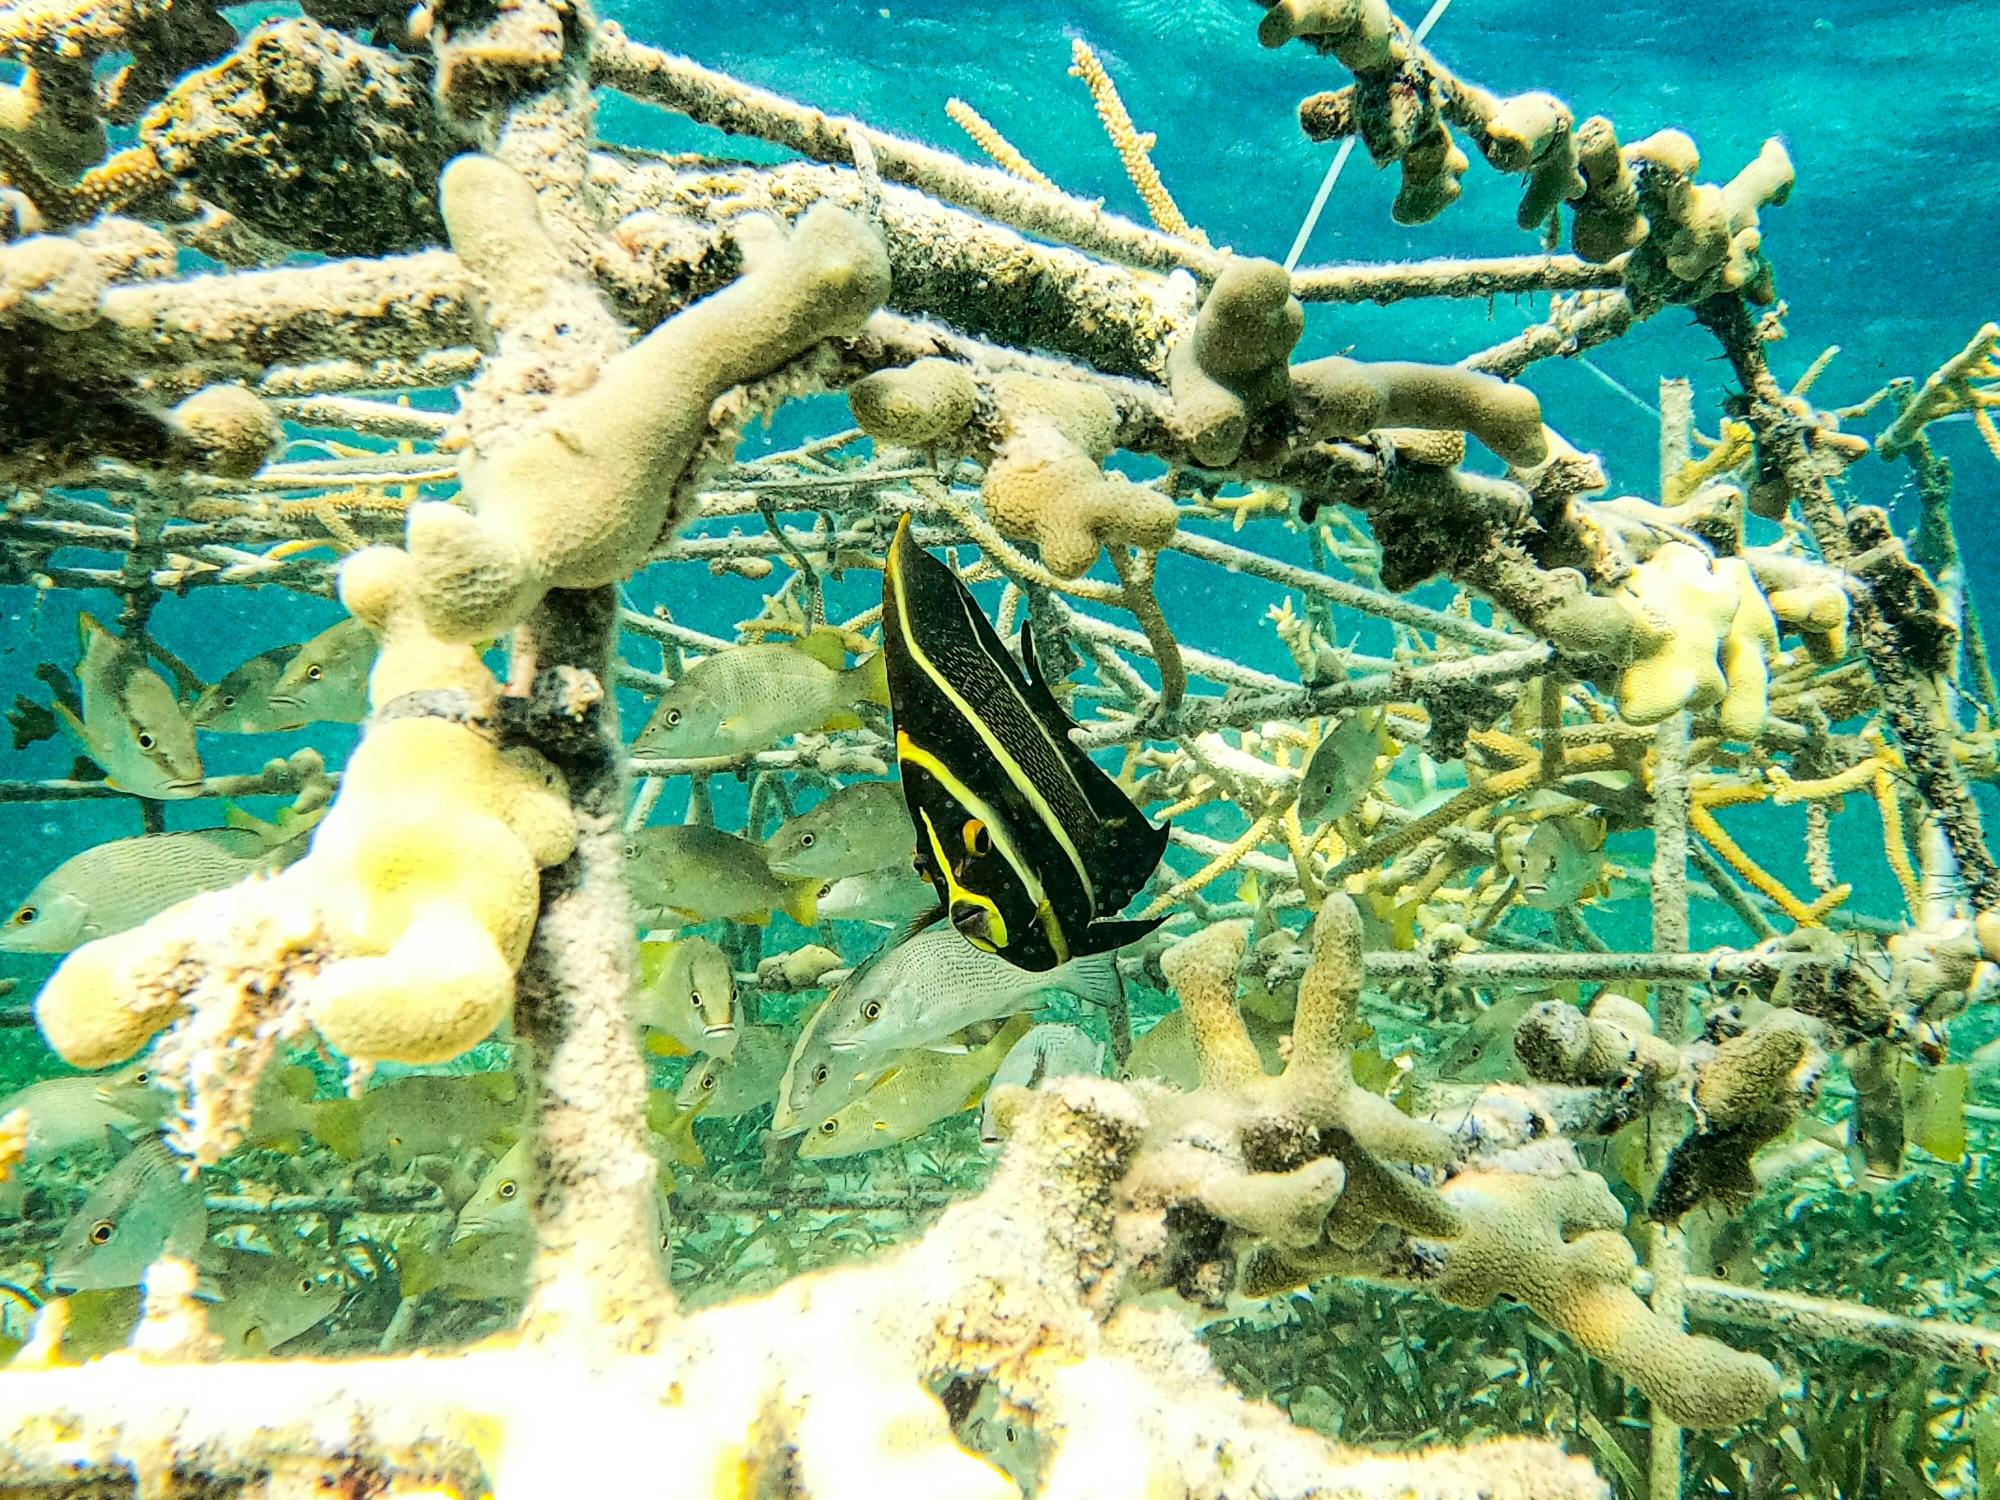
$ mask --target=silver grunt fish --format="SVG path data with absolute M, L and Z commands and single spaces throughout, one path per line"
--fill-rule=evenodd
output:
M 631 747 L 637 754 L 677 758 L 732 756 L 769 748 L 793 733 L 857 723 L 851 712 L 858 703 L 888 704 L 880 655 L 849 669 L 829 664 L 811 645 L 757 644 L 727 648 L 694 664 L 663 695 Z M 837 637 L 828 656 L 839 653 Z
M 734 1051 L 729 1057 L 709 1057 L 690 1067 L 676 1095 L 677 1106 L 683 1110 L 701 1109 L 707 1119 L 734 1119 L 774 1100 L 791 1051 L 786 1035 L 775 1027 L 754 1025 L 743 1028 Z
M 902 1054 L 864 1094 L 814 1126 L 800 1146 L 799 1156 L 808 1159 L 834 1158 L 879 1149 L 910 1140 L 945 1119 L 979 1104 L 998 1065 L 1031 1027 L 1025 1015 L 1015 1017 L 982 1046 L 953 1054 L 920 1050 Z
M 782 824 L 764 843 L 771 872 L 787 878 L 812 878 L 830 882 L 844 877 L 897 866 L 910 867 L 917 840 L 900 784 L 887 781 L 862 781 L 838 788 L 815 806 Z
M 201 1184 L 183 1179 L 179 1162 L 156 1137 L 140 1143 L 101 1179 L 67 1222 L 52 1253 L 48 1271 L 48 1282 L 61 1291 L 87 1291 L 137 1285 L 148 1266 L 167 1253 L 196 1261 L 207 1244 L 208 1215 Z

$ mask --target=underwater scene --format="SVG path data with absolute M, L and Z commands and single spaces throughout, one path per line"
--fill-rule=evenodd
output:
M 0 1497 L 712 1497 L 722 1500 L 1609 1500 L 2000 1496 L 2000 931 L 2000 690 L 1980 620 L 2000 608 L 2000 308 L 1989 272 L 2000 7 L 1440 0 L 845 0 L 743 7 L 706 0 L 6 0 L 0 26 Z

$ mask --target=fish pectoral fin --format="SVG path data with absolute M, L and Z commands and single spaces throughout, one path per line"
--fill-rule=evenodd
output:
M 1078 956 L 1110 952 L 1135 942 L 1159 928 L 1168 918 L 1164 915 L 1157 918 L 1133 920 L 1099 921 L 1091 922 L 1081 935 L 1075 951 Z
M 887 674 L 886 652 L 878 650 L 875 654 L 858 664 L 846 674 L 855 689 L 854 697 L 859 701 L 886 709 L 891 706 Z

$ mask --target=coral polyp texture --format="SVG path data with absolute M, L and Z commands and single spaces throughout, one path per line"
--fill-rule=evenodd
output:
M 0 1103 L 1 1494 L 1258 1497 L 1498 1500 L 1849 1491 L 1806 1451 L 1850 1415 L 1828 1364 L 1897 1361 L 1899 1416 L 1838 1460 L 1905 1493 L 1958 1493 L 1992 1430 L 1982 1278 L 1921 1266 L 1884 1291 L 1872 1216 L 1972 1224 L 2000 897 L 1975 786 L 2000 778 L 2000 700 L 1954 519 L 1949 421 L 2000 455 L 1995 324 L 1861 402 L 1818 405 L 1832 351 L 1792 364 L 1779 281 L 1797 171 L 1776 136 L 1742 163 L 1669 126 L 1640 137 L 1538 86 L 1501 94 L 1459 73 L 1385 0 L 1262 0 L 1237 29 L 1328 84 L 1298 106 L 1307 142 L 1352 146 L 1401 173 L 1389 217 L 1442 237 L 1484 192 L 1522 253 L 1322 266 L 1233 246 L 1167 187 L 1187 140 L 1111 40 L 1061 36 L 1047 92 L 1101 151 L 1107 182 L 1068 184 L 1015 97 L 936 100 L 996 166 L 839 116 L 633 37 L 574 0 L 316 0 L 248 28 L 207 0 L 36 0 L 0 10 L 0 592 L 39 644 L 18 654 L 0 820 L 25 852 L 90 831 L 25 878 L 0 932 L 2 1020 L 39 1028 L 38 1079 Z M 1638 475 L 1546 364 L 1622 339 L 1629 372 L 1661 315 L 1712 340 L 1722 365 L 1659 381 Z M 960 922 L 1000 864 L 1053 932 L 1070 887 L 1133 942 L 1031 974 L 927 918 L 935 874 Z M 893 537 L 946 559 L 1021 670 L 946 647 L 991 639 L 882 598 Z M 605 139 L 651 109 L 710 131 L 684 152 Z M 1854 1264 L 1778 1285 L 1801 1218 Z M 1155 869 L 1104 869 L 1135 809 L 1167 844 Z M 1484 348 L 1457 332 L 1531 298 L 1538 321 Z M 1174 33 L 1193 13 L 1134 0 L 1105 15 Z M 1421 320 L 1326 317 L 1359 302 L 1427 304 Z M 920 763 L 936 789 L 917 822 L 893 775 Z M 50 661 L 76 594 L 88 650 Z M 231 758 L 243 734 L 311 739 Z

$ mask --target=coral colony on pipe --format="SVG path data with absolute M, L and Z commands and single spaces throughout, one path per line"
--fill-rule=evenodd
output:
M 1527 254 L 1288 270 L 1213 242 L 1177 205 L 1103 58 L 1076 38 L 1072 66 L 1152 222 L 1134 223 L 1056 183 L 967 100 L 948 108 L 992 166 L 836 117 L 630 37 L 572 0 L 321 0 L 243 33 L 207 0 L 21 0 L 0 12 L 16 81 L 0 88 L 0 584 L 35 600 L 95 590 L 74 656 L 16 684 L 14 749 L 55 740 L 74 773 L 0 782 L 0 800 L 139 814 L 67 854 L 24 848 L 0 953 L 47 954 L 28 1017 L 60 1062 L 0 1106 L 2 1494 L 1511 1497 L 1678 1493 L 1741 1433 L 1819 1431 L 1796 1362 L 1829 1345 L 1918 1362 L 1917 1424 L 2000 1358 L 1992 1333 L 1719 1273 L 1759 1208 L 1808 1179 L 1823 1206 L 1967 1154 L 1967 1069 L 1949 1049 L 2000 960 L 2000 884 L 1971 784 L 1995 775 L 1995 687 L 1927 424 L 1967 414 L 2000 458 L 1995 326 L 1930 375 L 1836 413 L 1770 368 L 1791 162 L 1779 141 L 1719 170 L 1677 129 L 1633 140 L 1548 93 L 1497 94 L 1457 74 L 1379 0 L 1281 0 L 1240 17 L 1265 45 L 1318 53 L 1335 88 L 1300 104 L 1303 131 L 1400 168 L 1395 220 L 1427 223 L 1472 191 L 1471 156 L 1518 182 Z M 1660 474 L 1615 497 L 1600 459 L 1516 378 L 1684 308 L 1714 341 L 1733 381 L 1719 434 L 1698 433 L 1688 383 L 1661 381 Z M 1389 1445 L 1305 1363 L 1378 1342 L 1355 1308 L 1426 1308 L 1506 1350 L 1476 1430 L 1435 1414 Z M 1376 347 L 1295 362 L 1309 304 L 1482 298 L 1553 293 L 1548 321 L 1447 365 Z M 159 643 L 152 625 L 223 588 L 339 600 L 211 682 Z M 607 91 L 776 148 L 769 163 L 621 148 L 596 133 Z M 738 451 L 748 424 L 833 392 L 853 424 L 759 457 Z M 222 736 L 359 723 L 359 739 L 218 773 Z M 1269 611 L 1231 641 L 1159 567 L 1253 584 Z M 1901 918 L 1854 914 L 1832 830 L 1866 826 Z M 1923 509 L 1908 539 L 1843 476 L 1871 455 L 1909 466 Z M 771 586 L 731 639 L 677 621 L 697 589 Z M 1449 1338 L 1388 1339 L 1410 1379 L 1477 1383 Z M 1286 1354 L 1287 1319 L 1325 1322 L 1345 1298 L 1347 1342 Z M 1735 924 L 1734 947 L 1692 947 L 1691 902 Z

